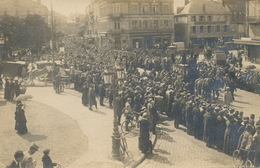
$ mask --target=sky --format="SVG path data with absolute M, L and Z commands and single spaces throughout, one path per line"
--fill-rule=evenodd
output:
M 42 4 L 46 6 L 50 9 L 51 7 L 51 2 L 53 6 L 53 10 L 57 11 L 58 12 L 67 16 L 68 16 L 72 13 L 85 13 L 85 7 L 86 7 L 89 0 L 41 0 Z M 184 2 L 184 0 L 174 0 L 175 2 L 175 8 L 179 6 L 183 6 Z

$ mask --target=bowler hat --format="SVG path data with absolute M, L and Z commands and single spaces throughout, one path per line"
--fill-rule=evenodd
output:
M 42 152 L 45 154 L 49 154 L 50 150 L 51 149 L 46 149 Z

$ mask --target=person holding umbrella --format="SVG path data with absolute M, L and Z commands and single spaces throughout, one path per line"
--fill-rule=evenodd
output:
M 21 135 L 25 134 L 29 131 L 28 130 L 26 125 L 27 121 L 25 116 L 25 112 L 23 108 L 23 104 L 20 102 L 18 102 L 17 105 L 15 115 L 15 130 L 17 130 L 17 133 Z

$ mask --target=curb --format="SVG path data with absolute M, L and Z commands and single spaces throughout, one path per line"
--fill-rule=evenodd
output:
M 137 167 L 146 159 L 147 155 L 151 154 L 149 153 L 145 154 L 140 155 L 140 157 L 137 161 L 133 161 L 135 162 L 129 165 L 126 165 L 125 168 L 136 168 Z M 156 134 L 153 140 L 152 147 L 153 145 L 153 150 L 157 142 L 158 136 L 157 134 Z

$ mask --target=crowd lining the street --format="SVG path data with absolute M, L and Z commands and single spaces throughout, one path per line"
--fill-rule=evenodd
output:
M 198 62 L 198 53 L 182 53 L 179 59 L 174 53 L 165 57 L 163 51 L 155 49 L 148 50 L 118 51 L 114 51 L 103 48 L 98 48 L 93 45 L 83 46 L 79 41 L 67 40 L 68 55 L 60 58 L 65 62 L 60 66 L 56 65 L 54 76 L 59 76 L 59 68 L 70 69 L 69 75 L 71 75 L 75 90 L 82 93 L 82 104 L 92 110 L 92 106 L 98 108 L 96 98 L 97 94 L 99 97 L 100 106 L 104 106 L 104 98 L 107 97 L 109 101 L 109 106 L 116 109 L 119 126 L 123 114 L 128 122 L 135 117 L 140 116 L 139 148 L 144 154 L 152 150 L 150 138 L 150 133 L 156 134 L 156 126 L 160 119 L 160 115 L 166 115 L 170 119 L 174 119 L 174 127 L 178 130 L 181 126 L 186 127 L 186 132 L 197 139 L 205 141 L 207 147 L 214 148 L 231 156 L 236 149 L 243 151 L 255 150 L 255 166 L 260 166 L 260 121 L 255 122 L 255 115 L 247 116 L 243 116 L 243 112 L 239 111 L 232 107 L 232 103 L 235 99 L 234 93 L 237 87 L 245 89 L 245 87 L 254 88 L 254 91 L 258 91 L 257 87 L 249 85 L 259 80 L 259 74 L 249 70 L 243 71 L 239 71 L 234 67 L 237 62 L 229 61 L 226 67 L 221 67 L 206 61 Z M 116 67 L 126 69 L 125 78 L 116 80 L 116 87 L 111 84 L 104 83 L 104 73 L 109 72 L 115 72 Z M 19 94 L 19 89 L 10 89 L 8 78 L 5 83 L 5 99 L 12 100 L 14 93 Z M 26 133 L 27 129 L 16 128 L 19 133 Z M 22 105 L 20 101 L 17 104 L 17 114 L 21 109 Z M 223 102 L 218 98 L 223 90 Z M 19 150 L 15 155 L 23 156 Z M 238 67 L 243 67 L 240 61 Z M 231 60 L 235 56 L 229 55 Z

